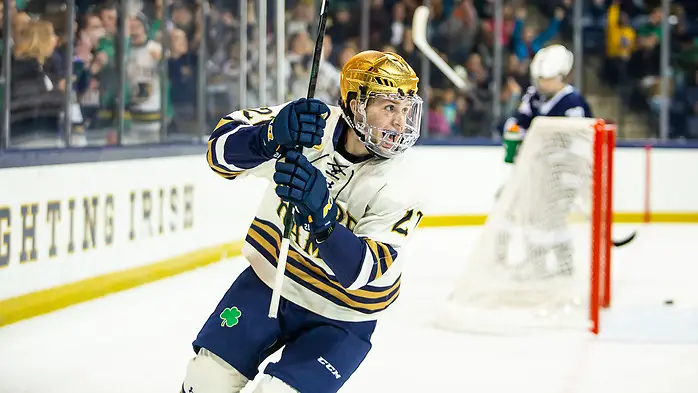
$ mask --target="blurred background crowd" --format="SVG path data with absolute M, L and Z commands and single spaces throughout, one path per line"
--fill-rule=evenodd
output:
M 272 105 L 306 95 L 320 0 L 251 1 L 239 0 L 132 0 L 125 3 L 112 0 L 75 0 L 74 4 L 59 0 L 4 0 L 2 36 L 3 145 L 13 147 L 47 147 L 149 143 L 167 141 L 202 141 L 221 117 L 235 109 Z M 402 54 L 422 78 L 421 93 L 426 102 L 425 138 L 498 140 L 504 120 L 512 114 L 529 84 L 528 63 L 540 47 L 557 42 L 578 50 L 574 84 L 586 95 L 596 116 L 617 121 L 621 139 L 661 138 L 677 140 L 698 139 L 698 0 L 674 0 L 663 8 L 659 0 L 577 0 L 504 0 L 427 0 L 432 13 L 427 38 L 442 57 L 475 87 L 468 91 L 458 91 L 443 73 L 424 59 L 412 38 L 412 15 L 423 0 L 332 0 L 316 96 L 333 105 L 339 96 L 338 73 L 345 61 L 363 48 L 389 50 Z M 502 24 L 495 23 L 495 12 L 502 14 Z

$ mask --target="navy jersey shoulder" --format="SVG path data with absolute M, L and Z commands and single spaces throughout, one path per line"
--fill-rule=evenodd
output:
M 593 117 L 591 110 L 585 98 L 576 90 L 571 90 L 569 93 L 561 97 L 558 102 L 551 106 L 548 113 L 546 114 L 541 111 L 540 115 L 555 116 L 578 117 L 584 117 L 589 118 Z
M 522 128 L 526 130 L 535 116 L 577 117 L 584 117 L 589 118 L 593 117 L 592 110 L 584 97 L 573 87 L 569 85 L 552 97 L 548 98 L 541 94 L 533 87 L 529 87 L 512 121 Z

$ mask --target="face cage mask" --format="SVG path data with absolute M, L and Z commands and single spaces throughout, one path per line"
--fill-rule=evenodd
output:
M 404 96 L 396 94 L 371 94 L 366 100 L 358 103 L 357 109 L 353 120 L 350 124 L 362 137 L 364 144 L 369 151 L 376 155 L 384 158 L 388 158 L 402 153 L 415 144 L 420 134 L 422 106 L 422 99 L 418 96 Z M 375 98 L 382 99 L 400 101 L 408 100 L 410 103 L 404 116 L 404 124 L 402 132 L 393 129 L 383 128 L 368 124 L 366 109 L 368 105 L 368 101 Z M 389 105 L 389 102 L 374 102 L 369 105 Z M 396 116 L 392 114 L 389 116 Z

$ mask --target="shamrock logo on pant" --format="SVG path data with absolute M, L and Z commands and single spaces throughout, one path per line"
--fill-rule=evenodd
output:
M 221 323 L 221 327 L 227 327 L 229 328 L 237 325 L 242 314 L 242 313 L 236 306 L 231 308 L 226 308 L 221 312 L 220 317 L 222 321 Z

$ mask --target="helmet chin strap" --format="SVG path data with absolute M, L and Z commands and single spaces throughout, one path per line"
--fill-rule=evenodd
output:
M 361 141 L 366 149 L 372 157 L 384 159 L 388 158 L 383 156 L 378 153 L 378 152 L 371 148 L 371 146 L 368 142 L 367 139 L 368 135 L 367 134 L 363 134 L 356 129 L 355 127 L 351 127 L 351 128 Z
M 350 128 L 363 144 L 366 149 L 371 157 L 382 159 L 385 159 L 389 158 L 381 155 L 373 149 L 372 149 L 370 145 L 367 141 L 367 135 L 360 132 L 355 125 L 354 122 L 345 115 L 342 116 L 349 129 Z M 349 137 L 347 134 L 347 138 Z

